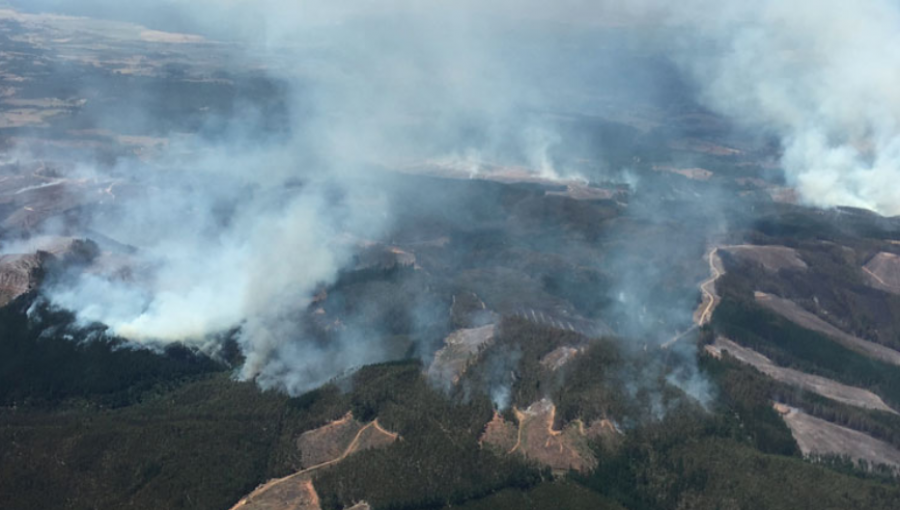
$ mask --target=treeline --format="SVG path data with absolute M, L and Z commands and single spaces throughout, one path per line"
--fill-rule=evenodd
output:
M 591 421 L 603 418 L 639 421 L 651 414 L 655 398 L 662 404 L 683 397 L 682 393 L 667 383 L 660 371 L 662 360 L 648 355 L 631 355 L 624 353 L 619 340 L 608 338 L 587 338 L 578 333 L 542 325 L 514 316 L 505 316 L 499 325 L 493 343 L 482 352 L 478 363 L 469 367 L 454 391 L 456 398 L 476 394 L 488 396 L 499 388 L 509 392 L 508 406 L 523 409 L 544 398 L 550 399 L 556 406 L 557 428 L 575 420 Z M 559 368 L 542 362 L 548 354 L 559 348 L 569 348 L 578 350 Z M 507 409 L 506 418 L 514 420 L 511 410 Z M 646 374 L 658 374 L 651 378 Z
M 378 418 L 383 426 L 400 434 L 401 439 L 386 449 L 365 451 L 351 456 L 335 466 L 316 475 L 316 486 L 324 509 L 338 509 L 364 499 L 378 509 L 437 508 L 488 495 L 506 487 L 526 489 L 549 477 L 549 473 L 523 462 L 517 456 L 499 456 L 479 446 L 478 440 L 493 412 L 490 401 L 483 395 L 474 395 L 467 401 L 454 403 L 438 390 L 432 388 L 422 373 L 422 366 L 415 362 L 398 362 L 365 367 L 353 377 L 350 399 L 354 415 L 363 420 Z
M 707 420 L 721 436 L 740 441 L 761 452 L 789 456 L 800 456 L 800 451 L 788 427 L 772 406 L 772 389 L 767 379 L 750 367 L 724 362 L 708 357 L 701 357 L 700 365 L 704 371 L 715 383 L 718 393 L 714 418 Z
M 218 510 L 230 507 L 264 481 L 292 473 L 296 470 L 295 440 L 299 433 L 319 426 L 346 413 L 346 402 L 339 391 L 327 388 L 303 403 L 274 392 L 261 392 L 253 382 L 234 382 L 228 373 L 217 373 L 126 407 L 109 410 L 86 407 L 57 410 L 34 409 L 0 410 L 0 491 L 3 509 L 90 508 L 174 509 L 187 508 Z
M 121 341 L 107 336 L 103 327 L 79 327 L 70 313 L 35 304 L 33 295 L 24 295 L 0 311 L 0 405 L 51 406 L 68 399 L 83 399 L 105 407 L 120 407 L 134 404 L 151 391 L 162 391 L 190 378 L 227 369 L 222 364 L 176 343 L 156 351 L 130 346 Z
M 854 459 L 846 455 L 828 454 L 830 455 L 812 455 L 806 458 L 812 462 L 843 474 L 877 480 L 886 483 L 896 483 L 898 480 L 898 474 L 895 466 L 887 464 L 873 464 L 864 459 Z
M 524 408 L 542 398 L 551 396 L 562 384 L 562 374 L 547 370 L 540 362 L 545 355 L 560 347 L 585 347 L 589 340 L 577 333 L 544 326 L 515 316 L 505 316 L 498 326 L 493 343 L 482 352 L 479 362 L 469 367 L 457 388 L 459 393 L 480 393 L 486 395 L 495 387 L 508 386 L 511 396 L 509 404 Z M 598 379 L 603 376 L 597 373 Z
M 778 387 L 773 392 L 774 398 L 778 401 L 791 406 L 800 408 L 811 415 L 825 420 L 866 434 L 889 443 L 900 449 L 900 416 L 889 412 L 864 409 L 833 401 L 812 393 L 796 391 L 788 387 Z
M 749 445 L 740 435 L 740 427 L 729 426 L 724 412 L 707 414 L 686 410 L 672 412 L 663 420 L 636 428 L 626 435 L 623 443 L 617 450 L 600 452 L 598 469 L 588 475 L 570 475 L 579 483 L 617 501 L 627 508 L 658 510 L 681 508 L 706 509 L 735 508 L 759 508 L 792 510 L 798 508 L 809 508 L 812 501 L 817 509 L 892 509 L 900 505 L 900 489 L 893 485 L 863 480 L 804 461 L 796 457 L 763 453 Z
M 717 287 L 726 294 L 739 298 L 749 299 L 753 291 L 758 290 L 790 299 L 819 315 L 822 319 L 855 336 L 900 350 L 900 296 L 872 288 L 866 282 L 866 277 L 861 268 L 877 253 L 886 249 L 884 241 L 838 233 L 835 242 L 824 242 L 819 238 L 807 239 L 764 235 L 756 230 L 748 233 L 748 242 L 765 245 L 783 245 L 795 249 L 808 265 L 808 269 L 785 269 L 776 273 L 755 264 L 731 257 L 726 251 L 720 252 L 728 272 Z
M 387 268 L 376 267 L 344 273 L 336 284 L 329 288 L 327 298 L 321 305 L 329 322 L 339 320 L 345 323 L 351 331 L 359 331 L 393 340 L 414 336 L 419 342 L 430 345 L 440 340 L 449 330 L 449 300 L 435 291 L 435 282 L 427 273 L 405 266 L 392 266 Z M 335 341 L 331 322 L 327 328 L 311 328 L 311 332 L 322 342 Z M 396 357 L 403 357 L 412 342 L 407 338 L 391 347 Z
M 505 489 L 483 498 L 470 500 L 463 504 L 452 507 L 462 510 L 549 510 L 554 509 L 577 510 L 626 510 L 623 506 L 611 499 L 572 481 L 561 480 L 553 482 L 544 482 L 528 490 Z
M 700 368 L 717 382 L 718 396 L 708 411 L 674 394 L 662 415 L 624 425 L 626 432 L 616 444 L 596 444 L 599 467 L 592 474 L 567 476 L 570 481 L 551 481 L 549 473 L 514 456 L 500 456 L 479 447 L 478 440 L 493 411 L 487 395 L 476 393 L 449 398 L 429 385 L 418 362 L 404 361 L 365 367 L 349 378 L 293 399 L 271 392 L 262 393 L 251 383 L 236 383 L 223 373 L 192 382 L 127 407 L 106 411 L 89 408 L 76 412 L 3 411 L 0 441 L 11 446 L 0 452 L 0 493 L 14 495 L 6 501 L 11 508 L 97 507 L 102 508 L 227 508 L 266 479 L 286 475 L 300 467 L 296 436 L 339 417 L 350 408 L 361 421 L 377 418 L 383 426 L 400 434 L 401 439 L 386 449 L 361 452 L 316 475 L 316 487 L 325 509 L 338 509 L 363 499 L 378 509 L 483 508 L 653 509 L 742 507 L 801 508 L 811 500 L 820 508 L 897 508 L 898 488 L 842 474 L 842 465 L 817 466 L 799 459 L 789 431 L 770 406 L 770 388 L 752 368 L 704 357 Z M 565 383 L 555 395 L 572 394 L 573 403 L 560 403 L 560 409 L 583 412 L 600 384 L 613 393 L 621 382 L 621 353 L 600 341 L 570 365 Z M 555 333 L 521 325 L 506 332 L 532 336 L 535 345 Z M 592 369 L 600 383 L 591 383 Z
M 747 301 L 726 298 L 717 309 L 712 321 L 715 331 L 766 356 L 778 365 L 794 368 L 809 373 L 824 376 L 846 384 L 870 389 L 895 406 L 900 405 L 900 369 L 889 364 L 852 351 L 819 333 L 799 327 L 791 322 Z
M 749 396 L 760 405 L 773 401 L 799 408 L 811 415 L 848 428 L 859 431 L 892 444 L 900 449 L 900 416 L 887 412 L 862 408 L 838 402 L 800 388 L 776 381 L 753 368 L 727 355 L 718 360 L 705 356 L 701 359 L 701 364 L 707 372 L 715 377 L 717 384 L 727 398 L 733 395 L 743 395 L 745 399 Z
M 803 461 L 786 425 L 771 406 L 771 387 L 751 367 L 704 357 L 700 368 L 715 381 L 720 392 L 708 411 L 685 399 L 673 398 L 663 415 L 630 424 L 619 442 L 595 444 L 599 466 L 590 474 L 571 473 L 567 478 L 578 483 L 550 482 L 548 473 L 511 457 L 501 458 L 479 448 L 476 442 L 491 412 L 489 401 L 479 395 L 466 402 L 452 402 L 431 388 L 421 375 L 421 369 L 416 363 L 396 363 L 363 368 L 354 379 L 354 388 L 348 395 L 357 413 L 381 416 L 380 422 L 398 432 L 404 438 L 387 449 L 363 452 L 318 475 L 316 485 L 325 509 L 337 509 L 364 499 L 378 509 L 479 508 L 631 508 L 660 509 L 689 508 L 712 509 L 724 505 L 793 509 L 813 500 L 824 509 L 864 508 L 889 509 L 900 503 L 900 491 L 895 487 L 860 478 L 860 472 L 835 463 L 822 466 Z M 609 359 L 593 360 L 601 368 Z M 589 367 L 590 351 L 582 358 Z

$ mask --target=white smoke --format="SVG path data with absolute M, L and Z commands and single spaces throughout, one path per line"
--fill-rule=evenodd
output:
M 394 19 L 404 27 L 388 47 L 377 46 L 365 57 L 392 77 L 387 84 L 403 88 L 403 94 L 389 94 L 383 107 L 426 107 L 422 93 L 437 84 L 446 109 L 434 112 L 440 116 L 459 108 L 496 113 L 481 118 L 497 122 L 526 99 L 546 103 L 549 95 L 530 89 L 524 75 L 512 75 L 497 50 L 502 47 L 502 35 L 491 36 L 486 27 L 503 22 L 496 31 L 533 21 L 561 23 L 558 30 L 619 27 L 635 32 L 642 31 L 661 53 L 675 59 L 692 76 L 706 104 L 734 120 L 780 138 L 784 149 L 782 162 L 788 180 L 807 203 L 820 206 L 848 205 L 868 208 L 887 215 L 900 214 L 900 187 L 895 185 L 900 174 L 900 90 L 896 86 L 900 73 L 900 5 L 892 0 L 817 0 L 741 2 L 736 0 L 690 0 L 674 5 L 660 0 L 616 1 L 563 0 L 551 3 L 530 0 L 448 1 L 427 2 L 396 0 L 375 3 L 347 1 L 221 0 L 130 2 L 127 11 L 161 22 L 187 18 L 204 30 L 263 42 L 272 48 L 288 41 L 304 40 L 366 20 Z M 86 0 L 77 4 L 86 13 L 126 11 L 109 0 Z M 70 2 L 39 0 L 30 6 L 76 9 Z M 532 148 L 543 173 L 552 172 L 552 167 L 541 159 L 541 147 Z M 374 26 L 365 22 L 353 28 L 364 32 Z M 552 132 L 538 144 L 553 140 Z M 377 96 L 366 96 L 364 100 L 377 102 Z
M 782 163 L 789 184 L 795 186 L 805 202 L 819 206 L 847 205 L 871 209 L 886 215 L 900 214 L 900 123 L 900 54 L 896 50 L 900 41 L 900 4 L 889 0 L 862 0 L 851 2 L 835 0 L 806 0 L 787 2 L 771 0 L 760 2 L 698 2 L 704 15 L 698 21 L 684 17 L 679 19 L 701 36 L 691 41 L 678 59 L 692 72 L 708 105 L 731 118 L 780 138 L 784 149 Z
M 540 166 L 539 171 L 554 174 L 547 150 L 553 135 L 535 129 L 543 146 L 533 151 L 530 140 L 508 121 L 512 113 L 539 94 L 526 84 L 515 85 L 516 74 L 497 58 L 503 44 L 466 11 L 441 6 L 442 13 L 424 9 L 414 3 L 392 2 L 389 8 L 354 2 L 221 2 L 219 11 L 202 2 L 169 2 L 164 8 L 139 2 L 134 9 L 196 18 L 199 29 L 209 29 L 224 17 L 247 50 L 235 56 L 235 69 L 259 68 L 289 87 L 288 101 L 295 113 L 288 138 L 268 140 L 232 122 L 219 142 L 179 136 L 148 166 L 125 161 L 107 173 L 140 183 L 142 189 L 115 214 L 92 218 L 92 229 L 139 250 L 133 255 L 136 278 L 126 279 L 82 272 L 44 289 L 54 305 L 75 311 L 80 321 L 106 324 L 112 334 L 149 345 L 179 341 L 208 348 L 214 335 L 236 329 L 245 360 L 240 376 L 295 393 L 309 389 L 352 367 L 381 360 L 387 355 L 377 335 L 348 333 L 325 345 L 304 337 L 299 318 L 320 286 L 332 283 L 360 245 L 380 238 L 391 224 L 391 206 L 382 199 L 392 182 L 386 174 L 370 175 L 372 165 L 462 152 L 495 153 L 494 141 L 510 134 L 527 142 L 520 158 Z M 463 141 L 460 125 L 487 125 L 487 140 Z
M 356 358 L 347 345 L 298 349 L 290 345 L 302 340 L 296 317 L 309 303 L 317 287 L 332 282 L 351 257 L 355 244 L 371 236 L 380 236 L 388 214 L 375 189 L 362 196 L 347 171 L 327 171 L 321 180 L 301 170 L 271 172 L 268 183 L 260 184 L 260 175 L 272 161 L 239 161 L 248 178 L 229 177 L 230 168 L 188 168 L 189 178 L 170 172 L 159 186 L 148 188 L 146 195 L 130 199 L 117 216 L 96 218 L 93 227 L 139 249 L 132 257 L 135 277 L 125 279 L 85 271 L 45 289 L 54 304 L 76 312 L 80 321 L 104 323 L 117 336 L 149 345 L 179 341 L 209 349 L 212 335 L 240 327 L 238 340 L 246 359 L 240 376 L 251 379 L 272 370 L 272 363 L 294 368 L 294 373 L 282 368 L 282 378 L 261 378 L 259 382 L 293 391 L 302 391 L 361 361 L 370 346 L 363 342 L 355 345 Z M 278 175 L 306 178 L 299 189 Z M 216 212 L 222 205 L 233 208 L 226 213 Z
M 139 249 L 148 276 L 139 282 L 122 282 L 85 274 L 74 284 L 51 289 L 54 303 L 77 311 L 80 319 L 107 323 L 114 333 L 139 341 L 189 341 L 202 345 L 210 334 L 241 326 L 240 342 L 248 359 L 243 374 L 297 390 L 331 376 L 341 363 L 322 363 L 337 353 L 302 343 L 290 325 L 292 312 L 305 307 L 317 285 L 332 281 L 352 254 L 352 239 L 378 238 L 390 225 L 390 208 L 379 200 L 378 186 L 366 179 L 366 164 L 476 153 L 489 160 L 507 138 L 522 141 L 518 156 L 546 177 L 561 175 L 551 155 L 566 142 L 540 122 L 522 122 L 521 111 L 546 111 L 562 105 L 577 113 L 591 103 L 576 94 L 609 77 L 571 74 L 584 81 L 567 89 L 547 76 L 555 69 L 573 70 L 586 63 L 567 54 L 524 54 L 503 35 L 513 27 L 552 22 L 556 31 L 619 28 L 647 35 L 655 50 L 677 61 L 696 83 L 703 101 L 718 112 L 782 141 L 785 174 L 808 204 L 863 206 L 887 214 L 900 214 L 900 51 L 900 7 L 891 0 L 760 2 L 693 0 L 672 6 L 658 0 L 628 2 L 567 0 L 553 3 L 524 0 L 414 2 L 203 0 L 129 3 L 125 14 L 119 1 L 79 1 L 83 15 L 111 12 L 149 19 L 147 23 L 183 25 L 213 36 L 229 36 L 248 45 L 242 58 L 290 84 L 298 116 L 291 140 L 261 144 L 252 133 L 235 132 L 223 143 L 189 148 L 194 159 L 179 159 L 175 148 L 164 165 L 168 173 L 150 181 L 154 187 L 121 217 L 96 219 L 96 229 Z M 347 367 L 365 361 L 373 351 L 363 340 L 343 349 Z M 37 0 L 28 8 L 55 7 L 78 11 L 72 3 Z M 223 203 L 230 209 L 223 219 L 217 210 Z

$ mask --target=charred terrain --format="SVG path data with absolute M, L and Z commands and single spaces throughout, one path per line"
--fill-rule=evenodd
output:
M 231 43 L 128 23 L 0 9 L 0 508 L 15 510 L 46 508 L 362 509 L 660 509 L 755 508 L 891 509 L 900 507 L 900 219 L 849 207 L 822 209 L 802 205 L 779 171 L 779 142 L 747 132 L 691 100 L 687 86 L 658 55 L 638 45 L 603 46 L 629 63 L 625 80 L 663 80 L 669 95 L 641 100 L 618 88 L 593 91 L 576 101 L 519 116 L 573 142 L 549 156 L 569 173 L 553 171 L 509 148 L 479 159 L 437 146 L 392 156 L 367 153 L 354 162 L 353 187 L 333 185 L 314 172 L 261 184 L 284 164 L 284 152 L 264 158 L 245 181 L 234 177 L 233 140 L 251 131 L 256 138 L 238 148 L 257 151 L 263 140 L 291 141 L 298 129 L 291 116 L 342 117 L 344 111 L 319 112 L 287 91 L 295 62 L 258 59 Z M 212 310 L 183 307 L 177 334 L 151 320 L 178 293 L 214 303 Z M 296 201 L 314 200 L 312 236 L 282 243 Z M 428 111 L 415 110 L 390 130 L 414 138 L 429 128 Z M 179 266 L 191 254 L 164 231 L 184 227 L 185 244 L 208 239 L 197 265 Z M 184 282 L 208 270 L 215 284 L 207 294 Z M 316 52 L 299 74 L 312 73 L 337 54 Z M 223 295 L 246 288 L 233 321 Z M 230 238 L 260 235 L 260 244 L 241 244 L 227 262 Z M 295 153 L 335 140 L 310 135 Z M 488 135 L 466 124 L 456 140 Z M 251 307 L 248 296 L 262 295 L 274 302 Z M 210 164 L 229 169 L 208 179 Z M 318 152 L 302 165 L 324 164 Z M 136 300 L 138 320 L 125 320 Z M 328 264 L 311 255 L 328 249 Z M 350 180 L 342 165 L 334 181 Z M 246 227 L 246 214 L 265 218 Z

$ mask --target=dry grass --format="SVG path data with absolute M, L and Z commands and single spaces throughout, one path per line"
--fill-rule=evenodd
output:
M 514 449 L 517 443 L 518 437 L 517 427 L 511 423 L 507 422 L 499 412 L 495 412 L 493 418 L 486 426 L 485 430 L 480 439 L 480 443 L 482 446 L 486 444 L 491 447 L 495 448 L 498 452 L 508 453 Z
M 798 409 L 776 404 L 776 408 L 782 416 L 792 433 L 804 455 L 835 455 L 848 456 L 855 460 L 865 460 L 871 464 L 885 464 L 900 468 L 900 450 L 887 443 L 857 431 L 843 427 L 809 415 Z
M 851 335 L 837 328 L 790 300 L 761 292 L 756 292 L 755 296 L 758 303 L 767 309 L 793 322 L 799 326 L 822 334 L 832 339 L 847 348 L 869 357 L 900 366 L 900 352 L 878 344 Z
M 584 348 L 577 349 L 570 346 L 562 346 L 555 349 L 541 358 L 540 365 L 544 368 L 553 371 L 557 370 L 575 358 L 575 357 L 584 352 Z
M 489 422 L 481 438 L 481 442 L 509 454 L 517 453 L 548 467 L 556 473 L 564 473 L 570 470 L 586 472 L 596 467 L 596 460 L 589 445 L 589 440 L 607 435 L 617 435 L 615 427 L 607 420 L 600 420 L 587 427 L 580 421 L 572 422 L 561 430 L 554 429 L 556 407 L 548 399 L 542 399 L 524 410 L 514 409 L 518 427 L 506 422 L 499 413 Z
M 399 439 L 398 435 L 383 428 L 376 419 L 367 424 L 363 424 L 354 419 L 350 412 L 342 418 L 317 429 L 306 432 L 298 438 L 297 445 L 301 450 L 303 469 L 296 473 L 280 479 L 272 480 L 262 485 L 235 505 L 231 510 L 320 510 L 319 498 L 312 483 L 311 478 L 316 471 L 338 463 L 352 454 L 369 449 L 386 447 Z M 369 506 L 364 502 L 354 506 L 358 510 L 365 510 Z
M 751 245 L 735 245 L 721 248 L 728 252 L 736 258 L 763 266 L 767 270 L 774 272 L 784 269 L 790 269 L 805 270 L 809 267 L 802 259 L 796 250 L 784 246 L 770 245 L 765 246 Z
M 43 265 L 43 257 L 37 254 L 28 255 L 0 255 L 0 306 L 4 306 L 18 297 L 33 289 L 37 286 L 37 270 Z
M 683 176 L 690 179 L 702 181 L 708 181 L 715 174 L 707 169 L 696 167 L 688 168 L 684 168 L 667 165 L 653 165 L 652 170 L 660 172 L 667 172 Z
M 868 284 L 876 288 L 900 295 L 900 256 L 892 253 L 882 252 L 875 256 L 862 268 Z
M 456 330 L 444 340 L 445 346 L 436 353 L 434 359 L 427 372 L 429 378 L 444 385 L 456 384 L 471 363 L 483 349 L 490 345 L 494 338 L 495 332 L 495 325 L 489 325 L 478 328 Z
M 727 351 L 729 355 L 744 363 L 748 364 L 777 381 L 792 385 L 839 402 L 860 407 L 896 413 L 877 395 L 868 390 L 842 384 L 823 377 L 808 374 L 792 369 L 778 366 L 766 357 L 723 337 L 718 337 L 713 344 L 706 346 L 706 351 L 716 357 L 720 357 L 723 351 Z

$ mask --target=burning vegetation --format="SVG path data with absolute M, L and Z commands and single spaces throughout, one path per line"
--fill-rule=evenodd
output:
M 770 1 L 751 7 L 700 1 L 675 11 L 644 1 L 639 8 L 525 2 L 526 19 L 497 2 L 436 2 L 429 9 L 320 2 L 168 2 L 166 7 L 139 0 L 123 11 L 106 0 L 52 6 L 80 16 L 42 13 L 48 2 L 0 8 L 0 445 L 0 498 L 9 508 L 167 508 L 340 510 L 448 508 L 705 509 L 764 502 L 770 508 L 897 508 L 900 500 L 900 223 L 897 188 L 897 111 L 891 70 L 900 11 L 880 0 L 840 9 Z

